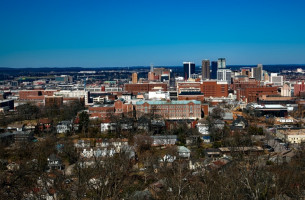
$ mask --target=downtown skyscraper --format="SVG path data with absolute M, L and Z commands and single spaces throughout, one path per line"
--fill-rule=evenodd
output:
M 211 66 L 212 72 L 210 74 L 210 78 L 212 79 L 216 79 L 217 77 L 217 72 L 218 68 L 217 65 L 217 61 L 213 61 L 211 62 Z
M 258 64 L 257 67 L 252 68 L 252 77 L 259 81 L 262 81 L 263 79 L 263 66 L 262 64 Z
M 184 74 L 184 79 L 186 80 L 190 78 L 192 73 L 193 75 L 195 72 L 195 63 L 191 62 L 183 62 Z
M 217 65 L 218 69 L 225 69 L 226 67 L 226 59 L 224 58 L 218 58 L 218 60 Z
M 202 60 L 202 79 L 210 79 L 210 61 L 206 59 L 207 60 Z

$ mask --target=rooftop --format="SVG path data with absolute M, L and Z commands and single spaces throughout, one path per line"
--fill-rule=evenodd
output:
M 201 102 L 196 100 L 191 100 L 175 101 L 165 101 L 157 100 L 154 100 L 150 101 L 142 101 L 136 102 L 136 105 L 141 105 L 145 103 L 147 103 L 153 105 L 164 105 L 166 104 L 171 105 L 175 104 L 176 105 L 181 105 L 181 104 L 185 105 L 192 102 L 193 103 L 197 105 L 201 105 Z

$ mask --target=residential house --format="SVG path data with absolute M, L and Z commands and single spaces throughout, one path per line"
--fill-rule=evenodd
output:
M 177 140 L 177 135 L 160 135 L 156 136 L 149 136 L 153 139 L 152 146 L 156 146 L 169 145 L 175 145 L 175 144 Z
M 245 129 L 248 125 L 248 121 L 242 116 L 237 116 L 237 118 L 232 122 L 231 129 L 234 130 L 240 130 Z
M 198 145 L 201 141 L 201 136 L 199 135 L 192 135 L 186 138 L 186 145 Z
M 63 170 L 65 167 L 60 157 L 54 154 L 51 154 L 48 158 L 47 160 L 48 170 Z
M 198 122 L 196 126 L 198 131 L 203 135 L 208 135 L 209 133 L 209 124 L 207 120 L 205 119 L 201 119 L 199 120 L 198 121 Z
M 72 125 L 71 121 L 61 121 L 56 127 L 57 133 L 61 134 L 62 133 L 66 133 L 72 130 Z
M 38 124 L 37 122 L 37 127 L 39 131 L 44 132 L 50 132 L 52 129 L 52 120 L 47 118 L 42 118 L 44 119 L 39 119 Z

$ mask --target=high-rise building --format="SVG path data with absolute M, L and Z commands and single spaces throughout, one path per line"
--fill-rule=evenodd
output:
M 252 74 L 253 78 L 254 78 L 259 81 L 262 81 L 263 70 L 263 66 L 262 64 L 258 64 L 257 67 L 252 68 Z
M 218 58 L 218 64 L 217 62 L 218 69 L 225 69 L 226 67 L 226 59 L 224 58 Z
M 212 73 L 210 74 L 210 78 L 213 79 L 217 79 L 217 68 L 218 70 L 217 65 L 218 64 L 217 61 L 212 61 L 211 63 Z
M 190 79 L 191 74 L 194 74 L 195 72 L 195 63 L 191 62 L 183 62 L 184 72 L 184 77 L 186 81 L 189 77 Z
M 137 74 L 135 71 L 132 75 L 132 83 L 134 84 L 138 82 L 138 79 Z
M 202 60 L 202 79 L 210 79 L 210 61 L 208 60 Z
M 155 72 L 150 72 L 152 71 L 148 72 L 148 80 L 150 81 L 154 81 L 155 74 L 153 73 Z
M 218 69 L 217 74 L 217 80 L 220 81 L 228 81 L 226 82 L 230 84 L 231 82 L 231 77 L 232 71 L 229 69 Z

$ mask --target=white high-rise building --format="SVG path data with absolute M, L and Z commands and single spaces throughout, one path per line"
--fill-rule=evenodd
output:
M 218 58 L 217 64 L 217 68 L 220 69 L 225 69 L 226 67 L 226 59 L 224 58 Z
M 229 69 L 218 69 L 217 72 L 217 80 L 220 81 L 225 81 L 230 84 L 231 82 L 232 71 Z

